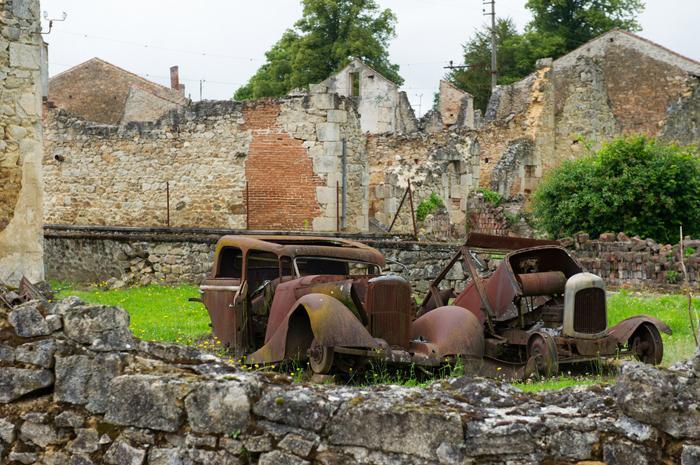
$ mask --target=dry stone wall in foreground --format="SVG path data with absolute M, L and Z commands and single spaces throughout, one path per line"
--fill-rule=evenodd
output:
M 137 340 L 128 329 L 129 317 L 123 309 L 88 305 L 74 297 L 52 304 L 35 300 L 0 312 L 0 464 L 84 465 L 105 463 L 118 465 L 247 464 L 545 464 L 606 463 L 611 464 L 700 463 L 700 356 L 670 371 L 630 363 L 625 365 L 615 385 L 579 387 L 538 394 L 526 394 L 508 385 L 469 377 L 440 381 L 425 389 L 390 386 L 364 387 L 295 384 L 282 373 L 245 373 L 221 360 L 188 347 Z

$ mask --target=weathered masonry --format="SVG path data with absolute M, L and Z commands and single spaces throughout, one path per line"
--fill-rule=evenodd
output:
M 43 213 L 42 176 L 42 127 L 41 114 L 42 80 L 47 70 L 43 52 L 44 45 L 40 33 L 39 0 L 6 0 L 0 3 L 0 225 L 0 282 L 17 283 L 23 274 L 36 281 L 43 277 L 42 238 Z
M 651 465 L 659 463 L 697 464 L 700 459 L 700 355 L 669 370 L 632 363 L 626 363 L 614 384 L 575 387 L 529 395 L 507 384 L 471 377 L 452 378 L 419 389 L 396 386 L 360 387 L 295 383 L 284 372 L 249 373 L 224 360 L 190 347 L 138 340 L 129 330 L 129 314 L 120 308 L 88 305 L 75 297 L 50 304 L 38 298 L 0 311 L 0 462 L 13 464 L 206 465 L 252 464 L 335 465 L 419 464 L 440 465 L 513 463 L 525 465 L 566 464 Z
M 500 192 L 516 210 L 522 207 L 543 176 L 566 159 L 574 158 L 616 136 L 641 133 L 684 144 L 700 144 L 700 64 L 633 34 L 614 29 L 556 60 L 539 60 L 537 71 L 519 82 L 497 88 L 484 118 L 474 109 L 472 96 L 443 81 L 437 108 L 417 122 L 405 96 L 397 86 L 357 59 L 352 61 L 345 69 L 307 91 L 276 100 L 243 103 L 203 102 L 179 108 L 152 124 L 103 125 L 79 120 L 64 111 L 54 110 L 47 115 L 46 188 L 46 224 L 157 226 L 166 225 L 166 184 L 170 183 L 172 227 L 246 227 L 267 229 L 362 232 L 385 230 L 392 221 L 410 182 L 416 206 L 433 193 L 442 199 L 448 218 L 448 234 L 458 238 L 467 229 L 494 222 L 493 233 L 505 230 L 499 219 L 482 220 L 470 207 L 470 198 L 480 186 Z M 402 233 L 413 231 L 405 204 L 393 230 Z
M 367 156 L 357 117 L 348 101 L 333 94 L 317 94 L 272 101 L 238 102 L 202 102 L 170 113 L 156 123 L 130 123 L 123 127 L 84 122 L 63 111 L 51 112 L 46 120 L 48 148 L 45 159 L 47 203 L 45 221 L 49 223 L 131 225 L 148 226 L 167 224 L 169 191 L 171 224 L 181 226 L 298 230 L 335 230 L 339 221 L 343 221 L 349 231 L 367 230 Z M 345 201 L 345 209 L 337 208 L 338 198 Z

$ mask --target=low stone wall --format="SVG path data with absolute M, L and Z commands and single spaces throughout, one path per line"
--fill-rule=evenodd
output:
M 223 360 L 188 347 L 137 340 L 128 329 L 129 315 L 119 308 L 87 305 L 75 297 L 54 304 L 34 300 L 0 312 L 0 462 L 11 464 L 74 465 L 107 464 L 117 465 L 318 464 L 577 464 L 640 465 L 661 463 L 700 464 L 700 356 L 671 370 L 626 363 L 615 385 L 587 386 L 528 395 L 511 386 L 482 379 L 464 377 L 437 382 L 424 389 L 393 386 L 361 387 L 298 384 L 283 373 L 247 373 Z
M 46 275 L 49 279 L 81 283 L 93 283 L 111 280 L 111 284 L 131 285 L 155 283 L 199 283 L 209 271 L 212 262 L 214 246 L 219 237 L 237 231 L 223 230 L 151 229 L 84 227 L 49 227 L 45 228 Z M 678 246 L 657 244 L 653 241 L 627 237 L 623 234 L 603 234 L 599 240 L 591 240 L 583 233 L 573 238 L 562 239 L 562 244 L 570 249 L 586 270 L 599 275 L 612 287 L 678 288 L 682 280 Z M 393 272 L 403 275 L 411 282 L 415 292 L 421 293 L 427 290 L 429 282 L 435 278 L 456 251 L 457 243 L 416 242 L 404 237 L 389 238 L 378 236 L 341 235 L 369 244 L 382 252 L 387 259 L 401 262 L 407 269 L 395 264 L 388 265 Z M 686 264 L 691 285 L 697 288 L 700 277 L 700 241 L 689 240 L 686 244 Z M 458 287 L 463 274 L 459 264 L 448 277 L 452 284 Z M 247 234 L 252 232 L 238 231 Z

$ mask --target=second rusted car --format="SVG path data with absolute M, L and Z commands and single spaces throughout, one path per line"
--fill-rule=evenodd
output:
M 416 308 L 409 283 L 402 277 L 380 275 L 386 261 L 377 250 L 360 243 L 339 239 L 280 236 L 224 236 L 217 244 L 214 265 L 210 276 L 201 285 L 202 300 L 210 314 L 214 335 L 235 353 L 246 356 L 248 363 L 271 363 L 294 358 L 308 359 L 313 371 L 327 374 L 334 365 L 350 367 L 370 357 L 380 357 L 391 362 L 436 366 L 447 357 L 458 356 L 480 358 L 484 350 L 483 327 L 474 314 L 461 307 L 443 306 L 415 320 Z

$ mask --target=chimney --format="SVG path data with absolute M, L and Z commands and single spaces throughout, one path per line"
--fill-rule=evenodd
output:
M 171 66 L 170 71 L 171 89 L 172 89 L 184 95 L 184 86 L 179 83 L 179 66 Z

